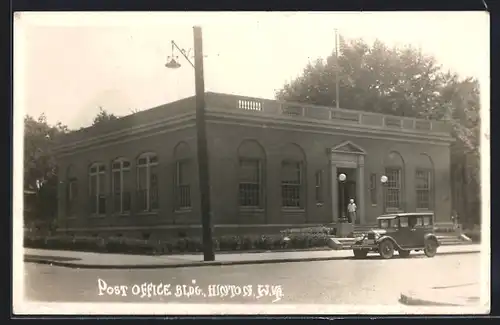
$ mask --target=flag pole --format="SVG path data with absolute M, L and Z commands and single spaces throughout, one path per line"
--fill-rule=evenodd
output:
M 338 51 L 338 32 L 336 28 L 335 31 L 335 58 L 336 64 L 335 68 L 336 86 L 336 107 L 337 109 L 340 108 L 339 101 L 339 70 Z

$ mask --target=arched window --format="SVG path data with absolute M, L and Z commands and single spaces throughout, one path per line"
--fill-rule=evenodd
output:
M 73 166 L 69 166 L 67 170 L 66 177 L 66 198 L 67 217 L 76 217 L 77 213 L 78 184 L 75 172 Z
M 238 172 L 239 176 L 239 206 L 243 208 L 263 208 L 263 169 L 265 165 L 265 152 L 258 142 L 251 140 L 244 140 L 238 148 L 239 168 Z
M 113 204 L 113 213 L 118 214 L 125 214 L 130 212 L 131 206 L 131 193 L 132 187 L 130 173 L 130 162 L 122 158 L 115 160 L 112 164 L 112 182 Z
M 144 212 L 157 210 L 159 208 L 158 191 L 158 156 L 154 153 L 145 153 L 138 157 L 137 162 L 137 206 L 138 210 Z
M 191 209 L 191 190 L 192 175 L 194 171 L 193 168 L 191 151 L 189 147 L 185 142 L 181 142 L 174 148 L 175 168 L 175 187 L 174 191 L 175 199 L 175 207 L 176 211 L 186 210 Z
M 89 180 L 90 210 L 91 214 L 96 215 L 102 215 L 106 214 L 106 166 L 102 163 L 95 163 L 90 166 L 89 171 Z
M 283 148 L 282 152 L 284 157 L 281 164 L 281 179 L 282 201 L 282 207 L 287 208 L 304 208 L 305 204 L 305 189 L 304 184 L 305 156 L 301 148 L 294 144 L 289 144 Z
M 432 209 L 433 205 L 432 194 L 433 173 L 434 169 L 432 159 L 426 154 L 420 154 L 416 162 L 415 177 L 416 204 L 416 208 L 420 210 L 428 210 Z
M 386 157 L 384 164 L 385 164 L 385 174 L 388 180 L 385 185 L 385 209 L 389 211 L 403 210 L 403 205 L 404 197 L 403 199 L 404 169 L 404 161 L 402 157 L 399 153 L 395 151 L 391 151 Z

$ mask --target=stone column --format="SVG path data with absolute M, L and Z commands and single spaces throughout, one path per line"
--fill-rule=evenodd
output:
M 364 156 L 359 155 L 358 159 L 357 178 L 358 178 L 357 182 L 358 184 L 357 189 L 358 187 L 358 192 L 357 213 L 357 217 L 360 218 L 360 224 L 364 224 L 366 220 L 365 219 L 365 196 L 364 198 L 365 192 L 365 187 L 364 180 L 365 182 L 364 163 Z
M 338 222 L 338 216 L 337 218 L 338 208 L 338 188 L 337 171 L 337 167 L 333 161 L 330 161 L 331 169 L 331 195 L 332 221 L 333 223 Z

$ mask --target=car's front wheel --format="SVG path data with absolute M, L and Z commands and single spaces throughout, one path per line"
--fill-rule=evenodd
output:
M 354 257 L 358 259 L 365 258 L 367 256 L 368 252 L 368 250 L 364 249 L 353 249 Z
M 438 245 L 436 240 L 434 239 L 428 239 L 425 241 L 425 245 L 424 252 L 427 257 L 431 258 L 435 256 L 437 252 L 437 249 Z
M 385 259 L 389 259 L 393 257 L 394 253 L 394 244 L 389 240 L 383 240 L 379 245 L 379 253 L 381 257 Z

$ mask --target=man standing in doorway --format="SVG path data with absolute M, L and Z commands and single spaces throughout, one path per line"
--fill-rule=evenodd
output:
M 350 201 L 347 208 L 348 212 L 348 222 L 350 223 L 354 223 L 356 219 L 356 205 L 354 201 L 354 199 L 350 199 Z

